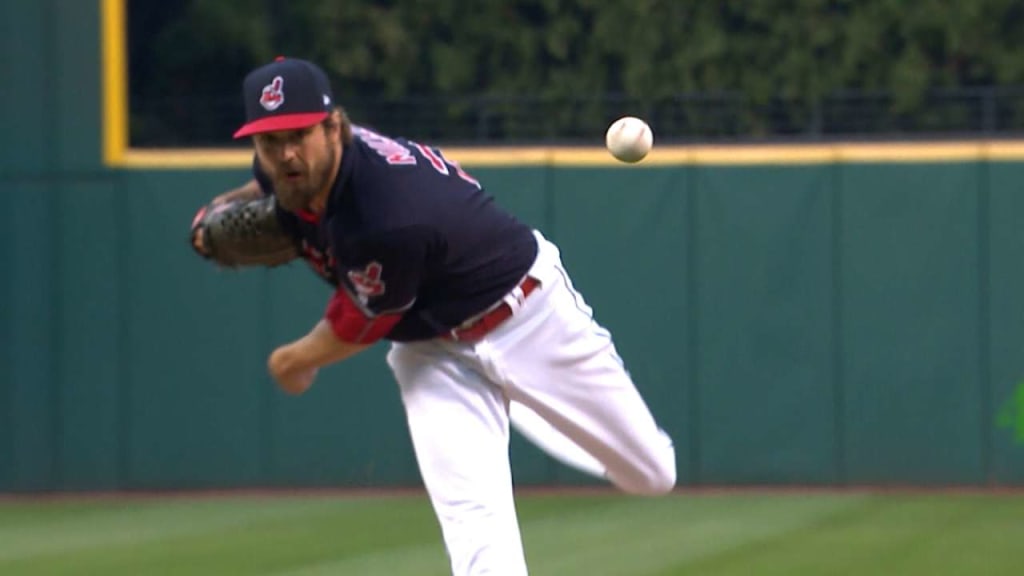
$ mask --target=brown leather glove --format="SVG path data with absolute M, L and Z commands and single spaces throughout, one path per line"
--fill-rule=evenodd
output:
M 227 267 L 255 266 L 259 265 L 273 267 L 287 263 L 298 257 L 297 243 L 281 229 L 275 211 L 275 198 L 270 196 L 251 199 L 242 199 L 211 203 L 201 208 L 194 218 L 191 229 L 190 240 L 194 250 L 201 256 Z

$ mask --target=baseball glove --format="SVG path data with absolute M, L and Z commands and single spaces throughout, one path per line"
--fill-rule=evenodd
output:
M 190 240 L 195 251 L 203 257 L 227 267 L 254 266 L 259 265 L 273 267 L 287 263 L 298 257 L 296 242 L 282 230 L 275 214 L 275 197 L 269 196 L 252 199 L 243 199 L 209 204 L 200 209 L 193 220 Z

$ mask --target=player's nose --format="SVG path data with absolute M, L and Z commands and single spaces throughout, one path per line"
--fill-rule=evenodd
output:
M 284 144 L 281 149 L 281 159 L 283 163 L 288 163 L 296 159 L 298 154 L 298 144 L 289 142 Z

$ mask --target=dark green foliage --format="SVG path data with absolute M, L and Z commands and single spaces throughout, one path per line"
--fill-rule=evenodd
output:
M 935 90 L 1024 85 L 1022 4 L 1009 0 L 942 1 L 938 0 L 788 0 L 693 2 L 674 0 L 354 0 L 172 0 L 156 4 L 130 1 L 133 139 L 168 144 L 222 142 L 240 117 L 237 91 L 244 71 L 280 53 L 319 61 L 334 78 L 338 95 L 358 121 L 423 137 L 453 140 L 569 140 L 598 134 L 609 119 L 626 112 L 651 116 L 668 135 L 679 139 L 929 131 L 973 131 L 1021 127 L 1020 98 L 993 100 L 996 92 L 937 94 Z

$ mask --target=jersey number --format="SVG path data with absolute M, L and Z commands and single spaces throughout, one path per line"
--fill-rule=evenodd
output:
M 436 148 L 432 148 L 418 143 L 412 143 L 420 153 L 431 165 L 436 170 L 443 175 L 450 175 L 450 168 L 454 169 L 456 174 L 461 178 L 474 186 L 478 189 L 482 188 L 479 182 L 462 169 L 458 163 L 445 158 L 440 150 Z

